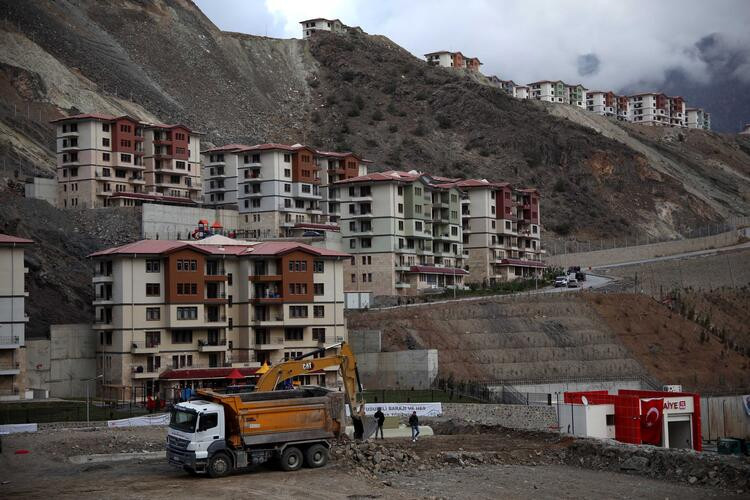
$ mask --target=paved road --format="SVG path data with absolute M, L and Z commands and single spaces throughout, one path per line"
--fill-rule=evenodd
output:
M 634 261 L 593 267 L 592 269 L 607 269 L 654 262 L 708 255 L 713 255 L 736 250 L 740 250 L 750 248 L 750 242 L 747 242 L 731 246 L 714 249 L 710 249 L 683 253 L 666 256 Z
M 578 288 L 562 288 L 546 287 L 539 292 L 543 293 L 557 293 L 581 291 L 582 290 L 599 288 L 606 285 L 612 281 L 611 278 L 590 274 L 587 273 L 587 277 L 586 281 L 582 282 Z

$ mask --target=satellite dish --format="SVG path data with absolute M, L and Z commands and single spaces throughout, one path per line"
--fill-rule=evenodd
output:
M 587 396 L 582 396 L 581 399 L 582 403 L 584 406 L 588 406 L 588 401 L 586 397 Z

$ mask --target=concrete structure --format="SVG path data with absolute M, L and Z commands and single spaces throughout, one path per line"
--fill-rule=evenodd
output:
M 632 120 L 635 123 L 656 126 L 668 126 L 671 124 L 669 103 L 669 99 L 665 94 L 657 93 L 643 93 L 629 96 Z
M 451 179 L 432 177 L 416 172 L 387 171 L 343 180 L 334 183 L 341 197 L 341 212 L 340 225 L 345 250 L 354 255 L 345 265 L 345 291 L 350 292 L 369 292 L 375 295 L 411 295 L 426 289 L 463 286 L 463 279 L 467 272 L 462 268 L 463 262 L 461 223 L 461 192 L 455 187 L 438 185 Z
M 46 390 L 52 398 L 82 398 L 86 396 L 86 385 L 89 384 L 90 394 L 94 394 L 95 387 L 97 342 L 91 324 L 67 324 L 65 325 L 50 325 L 50 339 L 37 339 L 27 341 L 26 374 L 29 388 Z
M 224 232 L 243 234 L 251 227 L 251 219 L 249 214 L 240 214 L 237 210 L 225 209 L 217 209 L 206 207 L 183 207 L 145 203 L 141 207 L 141 219 L 142 237 L 146 239 L 177 240 L 190 239 L 197 229 L 199 221 L 203 220 L 212 225 L 220 224 Z
M 556 103 L 566 103 L 566 86 L 564 82 L 560 81 L 539 81 L 537 82 L 529 83 L 528 86 L 530 90 L 530 99 L 532 99 Z
M 200 157 L 200 142 L 197 134 L 184 125 L 168 125 L 147 123 L 126 115 L 118 117 L 100 114 L 80 114 L 55 120 L 57 139 L 58 208 L 93 208 L 107 206 L 137 206 L 145 201 L 184 205 L 196 205 L 200 199 L 201 186 Z
M 343 309 L 343 261 L 350 255 L 294 242 L 249 243 L 220 236 L 214 236 L 194 243 L 145 240 L 91 254 L 94 261 L 95 315 L 94 329 L 97 337 L 97 373 L 103 375 L 102 387 L 104 396 L 125 399 L 158 393 L 171 398 L 177 389 L 227 383 L 226 376 L 236 367 L 244 378 L 253 376 L 261 363 L 272 364 L 318 347 L 347 338 Z M 336 375 L 336 370 L 303 378 L 302 383 L 336 384 Z
M 587 108 L 587 89 L 579 84 L 564 84 L 564 103 L 576 106 L 585 109 Z
M 430 53 L 424 55 L 426 61 L 429 65 L 457 69 L 465 69 L 474 72 L 478 72 L 482 63 L 478 58 L 465 56 L 460 52 L 439 51 Z
M 515 97 L 519 99 L 529 99 L 530 97 L 530 88 L 527 86 L 516 86 L 514 89 L 514 97 Z
M 669 97 L 669 105 L 670 125 L 674 127 L 685 127 L 687 122 L 686 111 L 686 105 L 684 99 L 679 96 Z
M 18 237 L 0 234 L 0 401 L 23 399 L 28 398 L 25 377 L 25 326 L 28 321 L 28 317 L 25 312 L 25 299 L 28 295 L 25 285 L 25 276 L 28 271 L 24 263 L 24 251 L 33 241 Z
M 24 196 L 27 198 L 40 199 L 46 201 L 53 206 L 57 206 L 58 190 L 58 184 L 56 179 L 37 177 L 35 177 L 26 182 Z
M 603 116 L 613 117 L 618 116 L 618 110 L 616 97 L 614 93 L 610 91 L 606 92 L 602 91 L 591 91 L 586 93 L 586 108 L 587 110 Z
M 359 373 L 363 386 L 369 389 L 430 389 L 438 375 L 438 350 L 434 349 L 426 350 L 413 350 L 389 352 L 377 352 L 357 353 L 357 363 Z
M 217 208 L 239 208 L 240 216 L 250 220 L 244 222 L 250 238 L 267 238 L 291 236 L 294 228 L 316 225 L 326 225 L 337 222 L 339 209 L 336 192 L 329 192 L 330 186 L 335 181 L 358 176 L 366 171 L 366 161 L 351 153 L 344 153 L 319 151 L 303 145 L 265 144 L 250 146 L 238 144 L 230 144 L 203 151 L 204 164 L 203 171 L 205 191 L 203 204 Z
M 710 114 L 699 108 L 687 108 L 685 112 L 685 123 L 688 128 L 702 129 L 707 130 L 711 130 Z
M 586 437 L 613 438 L 622 442 L 636 444 L 650 444 L 667 448 L 684 448 L 702 451 L 700 396 L 690 393 L 634 390 L 620 390 L 615 396 L 603 391 L 566 392 L 564 396 L 566 405 L 559 408 L 560 427 L 562 432 Z
M 632 121 L 632 109 L 631 105 L 630 100 L 627 96 L 616 96 L 617 114 L 617 119 L 620 121 Z
M 342 22 L 338 19 L 315 18 L 299 22 L 302 27 L 303 39 L 309 39 L 312 35 L 314 33 L 318 31 L 324 31 L 336 33 L 344 33 L 346 30 Z

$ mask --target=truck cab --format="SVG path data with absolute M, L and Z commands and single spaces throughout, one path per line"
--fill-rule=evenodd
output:
M 170 463 L 181 466 L 192 472 L 205 472 L 209 457 L 217 451 L 226 449 L 225 422 L 224 410 L 223 405 L 201 400 L 196 400 L 175 405 L 172 411 L 167 436 L 167 458 Z

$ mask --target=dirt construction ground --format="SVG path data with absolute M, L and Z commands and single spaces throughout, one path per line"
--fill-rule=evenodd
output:
M 166 429 L 155 427 L 133 429 L 61 430 L 5 436 L 0 461 L 0 498 L 263 498 L 305 497 L 310 499 L 349 498 L 621 498 L 747 498 L 746 491 L 648 478 L 638 475 L 566 465 L 563 459 L 573 440 L 550 434 L 527 433 L 504 430 L 487 434 L 441 435 L 411 443 L 405 438 L 355 446 L 344 442 L 335 447 L 331 463 L 322 469 L 305 469 L 295 472 L 283 472 L 268 465 L 220 479 L 197 478 L 167 464 L 157 452 L 162 449 Z M 126 453 L 142 457 L 119 462 L 107 461 L 76 464 L 84 455 Z M 377 463 L 381 454 L 386 465 L 364 468 L 357 460 Z M 28 454 L 15 454 L 19 450 L 28 450 Z

